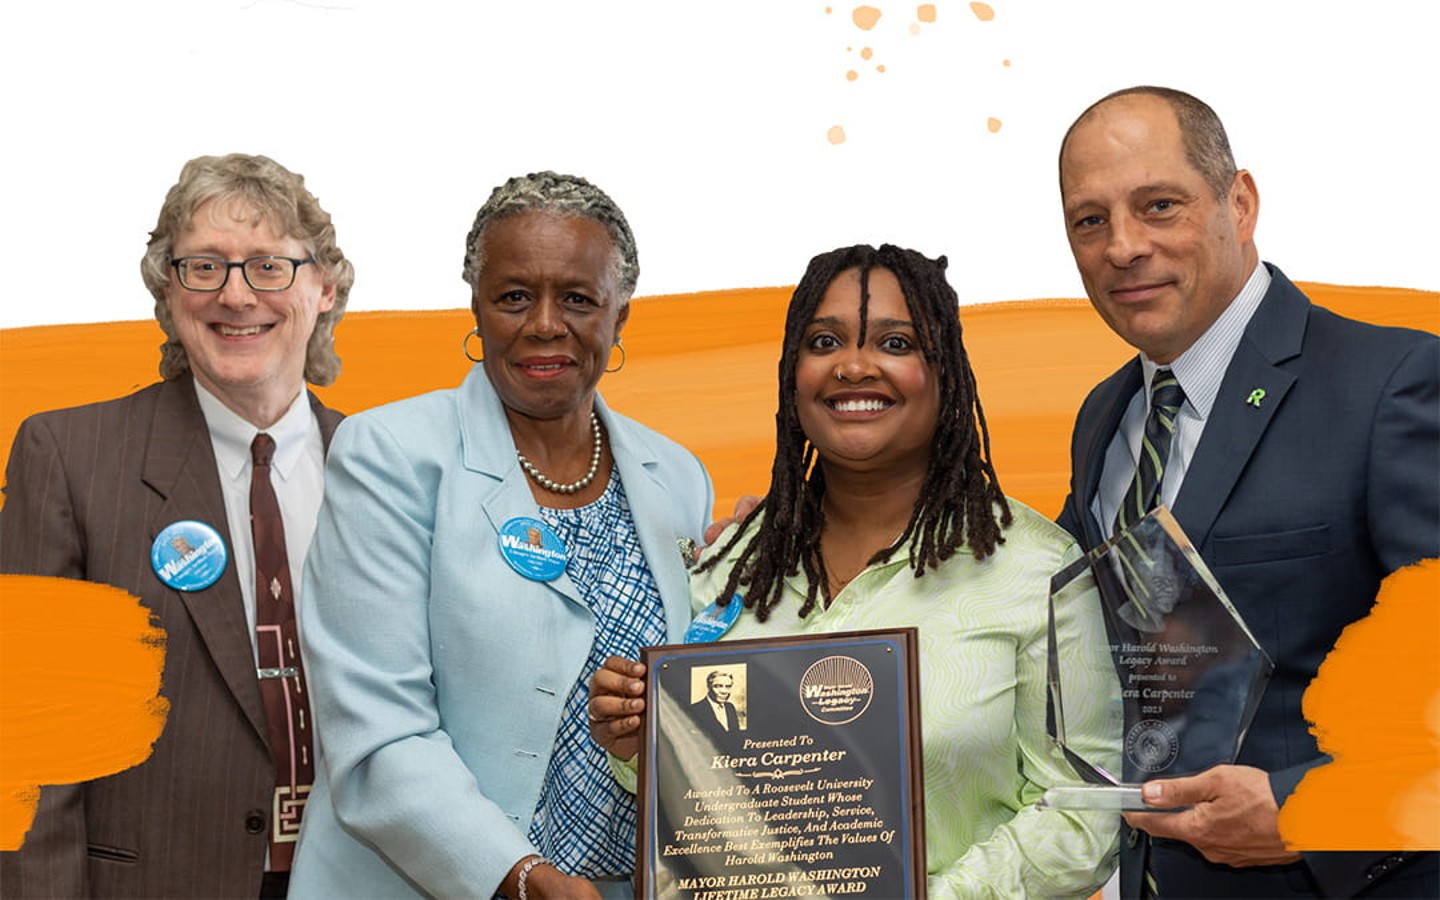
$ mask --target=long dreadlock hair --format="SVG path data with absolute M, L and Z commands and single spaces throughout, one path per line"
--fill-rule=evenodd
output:
M 888 269 L 899 281 L 925 359 L 939 376 L 939 410 L 926 477 L 904 533 L 868 561 L 872 564 L 885 561 L 914 538 L 909 561 L 917 579 L 966 545 L 977 560 L 987 557 L 1004 541 L 1002 529 L 1011 525 L 1012 515 L 990 459 L 989 436 L 972 369 L 963 344 L 956 292 L 945 279 L 946 257 L 931 260 L 918 252 L 886 244 L 877 249 L 866 244 L 842 248 L 813 257 L 792 297 L 787 314 L 781 358 L 778 367 L 779 392 L 776 419 L 776 450 L 768 494 L 721 550 L 702 563 L 698 571 L 712 568 L 734 548 L 757 515 L 763 518 L 728 577 L 717 603 L 725 606 L 738 587 L 745 586 L 743 603 L 763 622 L 783 596 L 785 576 L 803 569 L 810 586 L 798 616 L 807 617 L 821 594 L 827 607 L 831 599 L 818 548 L 823 527 L 824 469 L 800 425 L 797 407 L 796 369 L 804 335 L 829 285 L 846 270 L 859 269 L 861 292 L 859 317 L 863 328 L 868 316 L 869 274 L 875 268 Z

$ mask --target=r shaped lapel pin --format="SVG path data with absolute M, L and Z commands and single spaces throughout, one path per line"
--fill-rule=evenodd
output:
M 1250 393 L 1245 402 L 1249 405 L 1259 409 L 1263 400 L 1266 395 L 1266 391 L 1261 388 L 1255 388 Z

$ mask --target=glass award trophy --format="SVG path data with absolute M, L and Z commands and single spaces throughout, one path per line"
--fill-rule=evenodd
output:
M 1139 783 L 1155 778 L 1189 775 L 1235 759 L 1274 666 L 1169 510 L 1160 505 L 1142 520 L 1055 575 L 1051 583 L 1048 676 L 1048 729 L 1085 784 L 1052 787 L 1041 801 L 1041 806 L 1143 811 Z M 1122 772 L 1113 773 L 1083 758 L 1067 744 L 1065 733 L 1066 689 L 1064 635 L 1055 634 L 1055 609 L 1064 602 L 1081 602 L 1090 591 L 1098 591 L 1104 615 L 1110 653 L 1118 678 L 1117 695 L 1109 699 L 1123 711 Z

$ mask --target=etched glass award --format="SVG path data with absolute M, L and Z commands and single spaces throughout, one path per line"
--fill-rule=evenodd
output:
M 1193 774 L 1214 765 L 1234 762 L 1274 666 L 1168 509 L 1161 505 L 1132 527 L 1098 547 L 1053 577 L 1051 586 L 1048 676 L 1049 731 L 1087 784 L 1049 790 L 1040 805 L 1067 808 L 1144 809 L 1137 785 L 1149 779 Z M 1112 773 L 1083 758 L 1067 745 L 1065 734 L 1065 636 L 1055 634 L 1055 608 L 1098 589 L 1104 615 L 1111 657 L 1118 675 L 1118 696 L 1110 699 L 1123 710 L 1122 772 Z

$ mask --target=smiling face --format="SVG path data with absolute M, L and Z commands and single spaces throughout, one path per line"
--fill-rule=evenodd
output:
M 1188 348 L 1218 319 L 1258 264 L 1253 239 L 1259 197 L 1249 172 L 1237 172 L 1225 197 L 1219 197 L 1187 159 L 1179 123 L 1169 104 L 1160 97 L 1139 94 L 1117 97 L 1098 106 L 1074 127 L 1061 154 L 1061 189 L 1070 246 L 1091 302 L 1112 330 L 1157 363 L 1168 364 Z
M 614 245 L 605 227 L 592 219 L 541 212 L 525 212 L 492 222 L 483 232 L 482 264 L 471 301 L 484 348 L 484 368 L 509 414 L 538 419 L 554 419 L 577 413 L 589 416 L 593 393 L 630 309 L 617 290 Z
M 928 464 L 939 411 L 939 387 L 936 375 L 921 349 L 919 337 L 898 281 L 889 269 L 876 268 L 869 271 L 867 317 L 862 330 L 860 318 L 860 269 L 845 270 L 831 282 L 803 335 L 796 366 L 796 401 L 799 424 L 825 464 L 867 471 L 888 470 L 902 476 L 923 476 Z
M 252 290 L 238 269 L 232 271 L 223 289 L 209 293 L 184 289 L 172 268 L 164 294 L 177 336 L 183 345 L 196 380 L 230 408 L 261 429 L 272 424 L 303 388 L 307 345 L 319 314 L 335 304 L 335 286 L 325 284 L 317 265 L 299 266 L 293 285 L 284 291 L 262 292 Z M 277 234 L 270 222 L 241 200 L 220 198 L 199 205 L 189 224 L 175 239 L 171 257 L 212 256 L 235 262 L 268 254 L 303 259 L 309 255 L 301 240 Z

